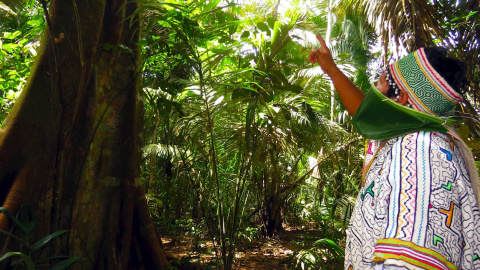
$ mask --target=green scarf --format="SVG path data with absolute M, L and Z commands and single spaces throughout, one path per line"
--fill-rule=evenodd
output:
M 353 117 L 352 122 L 359 132 L 365 137 L 369 139 L 382 140 L 396 137 L 410 133 L 420 131 L 426 131 L 447 133 L 451 135 L 454 140 L 456 146 L 464 158 L 474 193 L 478 203 L 480 206 L 480 180 L 473 156 L 467 145 L 462 140 L 453 130 L 453 128 L 447 128 L 452 124 L 446 120 L 436 117 L 426 113 L 420 112 L 398 104 L 389 99 L 373 87 L 367 93 L 364 99 Z
M 376 88 L 372 87 L 367 93 L 364 99 L 352 119 L 353 124 L 362 135 L 369 139 L 381 140 L 395 137 L 418 131 L 444 132 L 448 132 L 448 128 L 446 127 L 447 121 L 443 119 L 400 105 L 391 100 L 378 91 Z

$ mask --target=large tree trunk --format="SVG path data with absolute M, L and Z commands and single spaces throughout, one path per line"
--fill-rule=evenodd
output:
M 33 206 L 33 215 L 40 220 L 35 230 L 37 239 L 61 229 L 70 229 L 69 233 L 50 245 L 37 257 L 49 257 L 57 255 L 81 256 L 87 259 L 76 267 L 83 269 L 165 269 L 167 263 L 149 216 L 140 176 L 140 133 L 142 125 L 141 84 L 139 61 L 139 51 L 137 47 L 139 20 L 135 12 L 137 8 L 136 1 L 114 0 L 80 0 L 62 1 L 52 0 L 48 12 L 49 28 L 45 32 L 31 75 L 19 99 L 5 121 L 0 139 L 0 204 L 15 214 L 20 204 L 29 203 Z M 11 251 L 16 247 L 15 240 L 6 241 L 5 236 L 1 234 L 0 243 L 7 243 L 3 251 Z M 9 230 L 12 225 L 5 215 L 0 214 L 0 229 Z

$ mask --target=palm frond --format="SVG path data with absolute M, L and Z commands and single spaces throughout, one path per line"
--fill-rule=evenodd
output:
M 145 157 L 154 155 L 159 157 L 166 158 L 172 158 L 170 157 L 175 156 L 178 154 L 178 150 L 176 146 L 159 144 L 149 144 L 142 147 L 142 152 Z

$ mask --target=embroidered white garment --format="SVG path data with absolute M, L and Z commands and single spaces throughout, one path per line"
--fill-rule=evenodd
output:
M 345 269 L 365 270 L 392 267 L 411 269 L 480 269 L 480 214 L 464 159 L 453 138 L 447 134 L 421 131 L 382 141 L 364 171 L 364 182 L 357 199 L 347 235 Z

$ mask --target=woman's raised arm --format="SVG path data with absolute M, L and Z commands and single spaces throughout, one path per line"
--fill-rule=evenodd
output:
M 313 64 L 318 63 L 324 72 L 330 77 L 337 92 L 348 113 L 352 116 L 354 115 L 357 109 L 363 100 L 364 96 L 363 92 L 350 81 L 347 77 L 337 66 L 333 60 L 331 53 L 325 42 L 321 36 L 317 34 L 316 37 L 320 41 L 321 47 L 312 51 L 309 56 L 309 61 Z

